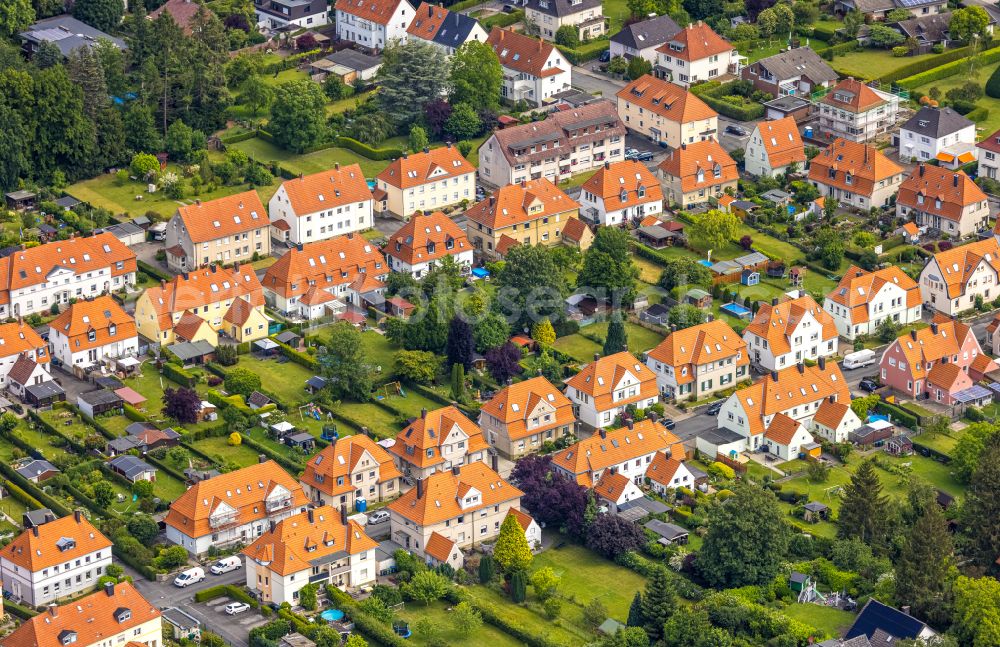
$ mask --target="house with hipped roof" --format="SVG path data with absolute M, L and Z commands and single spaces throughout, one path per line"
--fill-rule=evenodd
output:
M 210 547 L 222 548 L 237 543 L 248 544 L 265 532 L 270 524 L 305 510 L 309 502 L 301 485 L 272 459 L 263 462 L 197 482 L 172 503 L 164 520 L 168 540 L 187 549 L 190 554 L 197 555 L 207 552 Z
M 549 41 L 555 41 L 558 30 L 563 26 L 573 27 L 579 40 L 585 42 L 599 37 L 605 34 L 607 26 L 600 0 L 524 0 L 525 19 L 536 25 L 540 36 Z
M 899 109 L 899 96 L 875 89 L 856 79 L 848 78 L 840 81 L 818 102 L 818 110 L 820 117 L 817 125 L 818 135 L 829 140 L 841 138 L 855 142 L 868 142 L 878 135 L 892 130 L 895 126 Z
M 511 509 L 520 510 L 520 500 L 524 493 L 506 481 L 493 469 L 484 462 L 477 461 L 436 472 L 417 481 L 415 486 L 387 506 L 390 516 L 390 535 L 392 540 L 404 548 L 424 557 L 435 533 L 459 548 L 476 547 L 498 536 L 503 522 Z
M 135 253 L 111 233 L 106 232 L 87 237 L 75 237 L 18 250 L 0 259 L 0 319 L 25 316 L 35 313 L 48 313 L 53 305 L 68 305 L 71 299 L 80 299 L 135 287 L 137 266 Z
M 105 647 L 109 645 L 123 645 L 127 647 L 158 647 L 164 643 L 160 611 L 142 596 L 132 583 L 127 581 L 116 584 L 107 581 L 102 589 L 63 605 L 50 605 L 47 610 L 24 621 L 18 628 L 0 640 L 1 647 L 60 647 L 70 645 L 77 647 Z
M 1000 175 L 1000 129 L 976 144 L 978 151 L 977 177 L 982 177 L 996 180 Z
M 657 167 L 664 190 L 664 197 L 669 204 L 685 208 L 706 204 L 711 200 L 720 198 L 728 190 L 734 193 L 738 186 L 739 174 L 736 163 L 714 138 L 688 144 L 684 143 L 679 148 L 669 152 L 664 160 Z
M 653 71 L 656 76 L 683 86 L 688 86 L 698 82 L 714 80 L 729 75 L 739 77 L 746 58 L 738 53 L 737 49 L 701 20 L 685 27 L 657 49 L 657 61 Z
M 270 306 L 287 315 L 298 319 L 311 320 L 344 312 L 348 304 L 358 307 L 379 303 L 385 291 L 385 280 L 389 273 L 388 265 L 378 248 L 358 234 L 349 234 L 294 247 L 266 270 L 262 283 L 264 299 Z
M 448 55 L 452 55 L 466 42 L 485 42 L 488 36 L 486 31 L 475 18 L 456 11 L 450 11 L 442 6 L 421 2 L 414 13 L 414 17 L 407 29 L 408 38 L 416 38 L 432 44 L 443 49 Z
M 745 168 L 750 175 L 772 177 L 778 175 L 786 174 L 794 165 L 800 170 L 804 169 L 806 161 L 804 146 L 794 118 L 788 116 L 781 119 L 757 122 L 746 145 L 744 159 Z
M 212 265 L 178 275 L 171 281 L 147 289 L 137 300 L 135 319 L 139 334 L 151 341 L 167 346 L 179 341 L 193 342 L 206 341 L 214 346 L 218 344 L 218 334 L 225 334 L 242 343 L 257 340 L 267 336 L 269 319 L 264 313 L 264 297 L 259 280 L 252 267 L 248 264 L 228 268 Z
M 181 206 L 168 223 L 165 242 L 168 267 L 176 272 L 189 271 L 214 263 L 223 264 L 249 262 L 255 255 L 262 256 L 269 255 L 271 250 L 268 215 L 255 189 L 205 202 L 197 199 L 194 204 Z
M 621 352 L 604 357 L 597 357 L 566 381 L 565 395 L 574 405 L 579 420 L 593 428 L 602 428 L 614 424 L 616 417 L 624 413 L 627 407 L 631 405 L 639 409 L 646 409 L 657 402 L 659 394 L 656 377 L 652 371 L 629 352 Z
M 347 507 L 334 508 L 328 505 L 321 505 L 315 508 L 310 508 L 276 522 L 242 551 L 247 588 L 258 594 L 260 601 L 279 605 L 286 602 L 296 606 L 302 587 L 314 583 L 321 588 L 331 585 L 345 591 L 373 584 L 377 575 L 376 549 L 378 544 L 366 534 L 365 529 L 355 521 L 347 518 Z
M 941 159 L 937 156 L 956 144 L 974 145 L 976 141 L 976 124 L 950 108 L 937 108 L 929 106 L 924 106 L 900 127 L 895 145 L 899 148 L 900 158 L 923 163 L 932 160 L 947 161 L 951 158 L 946 155 Z M 971 156 L 963 161 L 971 163 L 975 158 L 973 147 Z
M 658 345 L 647 353 L 645 363 L 655 374 L 659 391 L 663 398 L 679 401 L 683 399 L 701 400 L 714 392 L 732 387 L 739 382 L 749 378 L 749 359 L 746 342 L 722 319 L 704 323 L 672 332 Z
M 672 149 L 678 149 L 681 145 L 716 138 L 718 130 L 718 114 L 699 98 L 683 87 L 647 74 L 629 83 L 615 94 L 618 115 L 627 128 L 633 132 L 647 137 Z
M 500 62 L 503 72 L 503 83 L 501 87 L 501 97 L 511 103 L 526 102 L 531 108 L 540 107 L 553 102 L 552 96 L 571 88 L 572 66 L 562 53 L 549 42 L 495 26 L 491 31 L 486 42 L 492 47 Z
M 493 133 L 479 148 L 479 181 L 495 188 L 537 179 L 545 179 L 557 183 L 571 176 L 598 168 L 606 161 L 614 163 L 624 159 L 626 129 L 610 101 L 600 100 L 579 107 L 552 112 L 543 120 L 504 128 Z
M 651 64 L 655 64 L 657 59 L 657 48 L 682 30 L 668 14 L 621 26 L 621 30 L 610 38 L 610 58 L 621 56 L 629 60 L 636 57 L 640 57 L 646 60 Z
M 437 472 L 486 460 L 487 446 L 479 427 L 454 406 L 448 406 L 432 411 L 422 410 L 420 417 L 413 420 L 396 436 L 396 443 L 387 449 L 395 461 L 397 468 L 406 476 L 419 479 L 425 478 Z
M 388 214 L 404 220 L 416 212 L 432 212 L 464 201 L 474 199 L 476 168 L 466 160 L 458 150 L 449 143 L 445 146 L 411 154 L 407 153 L 390 163 L 376 178 L 377 187 L 373 192 L 376 209 L 379 213 Z
M 516 460 L 525 455 L 539 451 L 544 443 L 551 443 L 574 433 L 575 419 L 572 402 L 542 375 L 504 387 L 481 407 L 478 422 L 488 444 L 507 460 Z
M 918 227 L 932 228 L 954 238 L 965 238 L 985 229 L 989 224 L 990 211 L 988 199 L 983 191 L 970 177 L 960 170 L 953 171 L 934 165 L 921 164 L 900 186 L 896 202 L 897 215 L 905 219 L 912 219 Z
M 370 229 L 373 225 L 374 202 L 363 172 L 358 164 L 342 166 L 337 162 L 333 169 L 288 180 L 282 183 L 269 202 L 271 236 L 282 243 L 303 244 L 326 239 L 339 235 Z
M 899 189 L 903 178 L 903 169 L 873 147 L 846 139 L 838 139 L 811 160 L 809 166 L 808 180 L 825 197 L 833 196 L 842 205 L 855 207 L 865 210 L 889 205 Z
M 596 225 L 623 225 L 648 216 L 655 216 L 663 212 L 663 193 L 658 181 L 645 164 L 632 160 L 624 160 L 613 164 L 607 162 L 589 179 L 583 184 L 580 197 L 581 203 L 581 217 L 589 223 Z
M 636 485 L 641 485 L 652 462 L 657 453 L 665 453 L 677 460 L 684 460 L 685 453 L 679 439 L 656 420 L 655 416 L 611 430 L 602 429 L 585 439 L 579 441 L 553 455 L 551 465 L 555 474 L 574 481 L 587 488 L 592 488 L 608 473 L 620 474 Z
M 835 402 L 850 403 L 850 391 L 838 365 L 821 357 L 815 366 L 807 366 L 801 363 L 781 370 L 774 370 L 753 385 L 737 391 L 725 401 L 718 415 L 718 429 L 733 432 L 738 439 L 739 451 L 757 451 L 766 446 L 765 434 L 778 414 L 782 414 L 808 428 L 822 403 L 832 397 Z
M 839 402 L 832 396 L 820 404 L 811 421 L 810 430 L 813 434 L 819 436 L 832 443 L 839 443 L 848 442 L 850 435 L 860 429 L 863 423 L 849 405 L 851 403 Z
M 871 272 L 852 265 L 845 273 L 835 289 L 826 295 L 823 308 L 832 318 L 840 336 L 850 340 L 875 333 L 882 321 L 889 320 L 900 326 L 905 326 L 921 320 L 922 306 L 919 285 L 898 267 L 890 266 Z
M 506 238 L 517 244 L 538 245 L 554 245 L 562 242 L 562 232 L 569 222 L 578 218 L 580 205 L 545 177 L 504 186 L 466 211 L 466 234 L 473 248 L 488 258 L 494 258 L 501 253 L 501 243 Z
M 0 575 L 4 590 L 30 606 L 43 606 L 57 599 L 69 596 L 94 587 L 112 561 L 111 543 L 79 510 L 72 514 L 26 529 L 0 550 Z
M 351 42 L 368 50 L 381 51 L 392 40 L 406 41 L 407 30 L 415 14 L 413 6 L 406 0 L 336 0 L 333 5 L 337 39 Z
M 100 364 L 105 358 L 116 359 L 137 355 L 138 351 L 138 338 L 135 319 L 123 310 L 115 300 L 108 296 L 100 296 L 95 299 L 77 301 L 49 324 L 49 339 L 54 357 L 66 367 L 87 367 Z
M 747 345 L 753 364 L 768 370 L 780 370 L 805 361 L 836 355 L 839 347 L 838 332 L 832 317 L 818 305 L 812 297 L 806 294 L 795 298 L 782 300 L 775 299 L 769 304 L 762 304 L 750 324 L 744 331 L 743 338 Z
M 0 389 L 7 385 L 7 376 L 22 354 L 42 365 L 47 365 L 50 360 L 47 344 L 32 327 L 20 321 L 0 324 Z
M 882 383 L 910 398 L 931 400 L 944 405 L 955 403 L 957 394 L 971 388 L 989 372 L 1000 368 L 988 354 L 984 353 L 971 327 L 960 322 L 938 314 L 928 328 L 913 330 L 895 340 L 884 352 L 878 364 Z
M 402 476 L 387 451 L 363 433 L 338 438 L 310 459 L 299 481 L 308 499 L 319 504 L 337 507 L 346 505 L 352 511 L 360 499 L 369 504 L 387 500 L 398 495 L 401 491 Z
M 988 303 L 1000 296 L 1000 247 L 996 231 L 994 236 L 934 254 L 924 266 L 918 279 L 923 303 L 928 307 L 946 315 L 952 315 L 975 308 L 977 296 Z
M 468 271 L 473 263 L 473 248 L 465 232 L 451 219 L 440 210 L 427 215 L 415 214 L 390 238 L 383 250 L 391 270 L 409 274 L 418 279 L 424 276 L 447 257 L 451 257 L 456 264 Z

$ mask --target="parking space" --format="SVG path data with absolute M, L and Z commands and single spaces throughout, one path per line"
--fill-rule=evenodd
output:
M 720 116 L 718 120 L 718 125 L 719 131 L 718 136 L 719 142 L 726 151 L 743 150 L 748 142 L 753 129 L 753 124 L 748 124 L 736 121 Z

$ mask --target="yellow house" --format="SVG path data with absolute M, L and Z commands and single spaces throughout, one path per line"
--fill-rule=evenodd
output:
M 139 334 L 164 346 L 181 341 L 206 341 L 216 346 L 222 334 L 238 342 L 251 342 L 267 336 L 269 320 L 264 312 L 263 290 L 255 273 L 250 265 L 221 268 L 213 265 L 179 275 L 171 282 L 147 289 L 137 301 L 135 316 Z

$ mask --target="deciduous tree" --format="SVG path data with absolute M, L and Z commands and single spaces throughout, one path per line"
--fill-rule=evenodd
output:
M 450 103 L 456 106 L 463 103 L 482 109 L 498 110 L 503 78 L 503 72 L 497 56 L 493 49 L 484 42 L 470 41 L 462 45 L 452 57 L 450 79 L 451 86 Z
M 484 353 L 491 349 L 500 347 L 507 342 L 510 336 L 510 327 L 506 320 L 499 314 L 495 313 L 487 313 L 474 325 L 474 334 L 477 352 Z
M 0 35 L 9 38 L 27 29 L 35 20 L 35 11 L 30 0 L 4 0 L 0 5 Z
M 250 394 L 261 388 L 261 379 L 259 375 L 249 369 L 241 367 L 235 367 L 227 371 L 224 383 L 227 392 L 234 394 L 239 394 L 248 398 Z
M 397 374 L 401 377 L 419 384 L 429 384 L 434 381 L 441 366 L 442 358 L 434 353 L 423 351 L 412 351 L 402 350 L 395 353 L 394 360 Z
M 447 578 L 432 570 L 424 570 L 413 575 L 409 582 L 403 586 L 404 593 L 414 600 L 424 602 L 427 606 L 431 602 L 439 599 L 444 596 L 447 591 L 449 584 Z
M 163 399 L 164 403 L 163 412 L 166 416 L 174 419 L 183 424 L 192 424 L 197 422 L 199 412 L 201 408 L 201 396 L 193 389 L 182 387 L 175 389 L 169 387 L 164 390 Z
M 351 398 L 362 401 L 367 400 L 370 396 L 374 381 L 375 368 L 369 361 L 362 347 L 361 333 L 348 322 L 339 322 L 330 327 L 327 336 L 328 344 L 318 356 L 323 375 L 328 378 L 327 388 L 335 399 Z
M 974 647 L 986 647 L 1000 644 L 1000 582 L 993 578 L 987 577 L 978 578 L 958 577 L 955 586 L 955 606 L 954 623 L 952 629 L 958 640 L 959 644 Z
M 953 38 L 965 42 L 969 42 L 974 38 L 985 39 L 990 21 L 988 13 L 981 6 L 973 5 L 963 8 L 956 9 L 952 12 L 949 24 L 949 33 Z
M 493 559 L 503 572 L 510 574 L 516 571 L 527 571 L 534 559 L 527 541 L 524 530 L 513 515 L 507 515 L 501 525 L 500 531 L 494 547 Z
M 682 257 L 667 260 L 658 282 L 659 286 L 669 291 L 679 287 L 698 287 L 707 288 L 711 282 L 711 270 L 696 260 L 686 257 Z
M 278 145 L 291 151 L 300 152 L 321 141 L 325 133 L 325 111 L 326 99 L 319 85 L 308 80 L 287 81 L 277 87 L 271 109 L 271 116 L 268 127 Z
M 736 238 L 740 225 L 740 221 L 733 213 L 717 210 L 710 210 L 695 217 L 694 222 L 687 227 L 687 235 L 703 249 L 720 249 Z
M 587 528 L 585 540 L 587 547 L 607 558 L 612 559 L 616 556 L 639 549 L 646 541 L 644 533 L 638 525 L 614 514 L 600 514 Z
M 517 245 L 507 252 L 503 266 L 496 275 L 498 305 L 517 330 L 531 325 L 540 318 L 561 316 L 563 309 L 563 299 L 568 291 L 563 271 L 556 262 L 554 254 L 548 249 L 542 246 Z

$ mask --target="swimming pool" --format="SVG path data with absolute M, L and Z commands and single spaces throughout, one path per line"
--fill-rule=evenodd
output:
M 323 620 L 329 622 L 333 622 L 341 620 L 345 616 L 344 612 L 338 609 L 328 609 L 322 612 L 320 616 Z
M 734 303 L 729 303 L 720 306 L 720 311 L 735 317 L 743 319 L 746 318 L 750 318 L 751 310 L 741 305 Z

